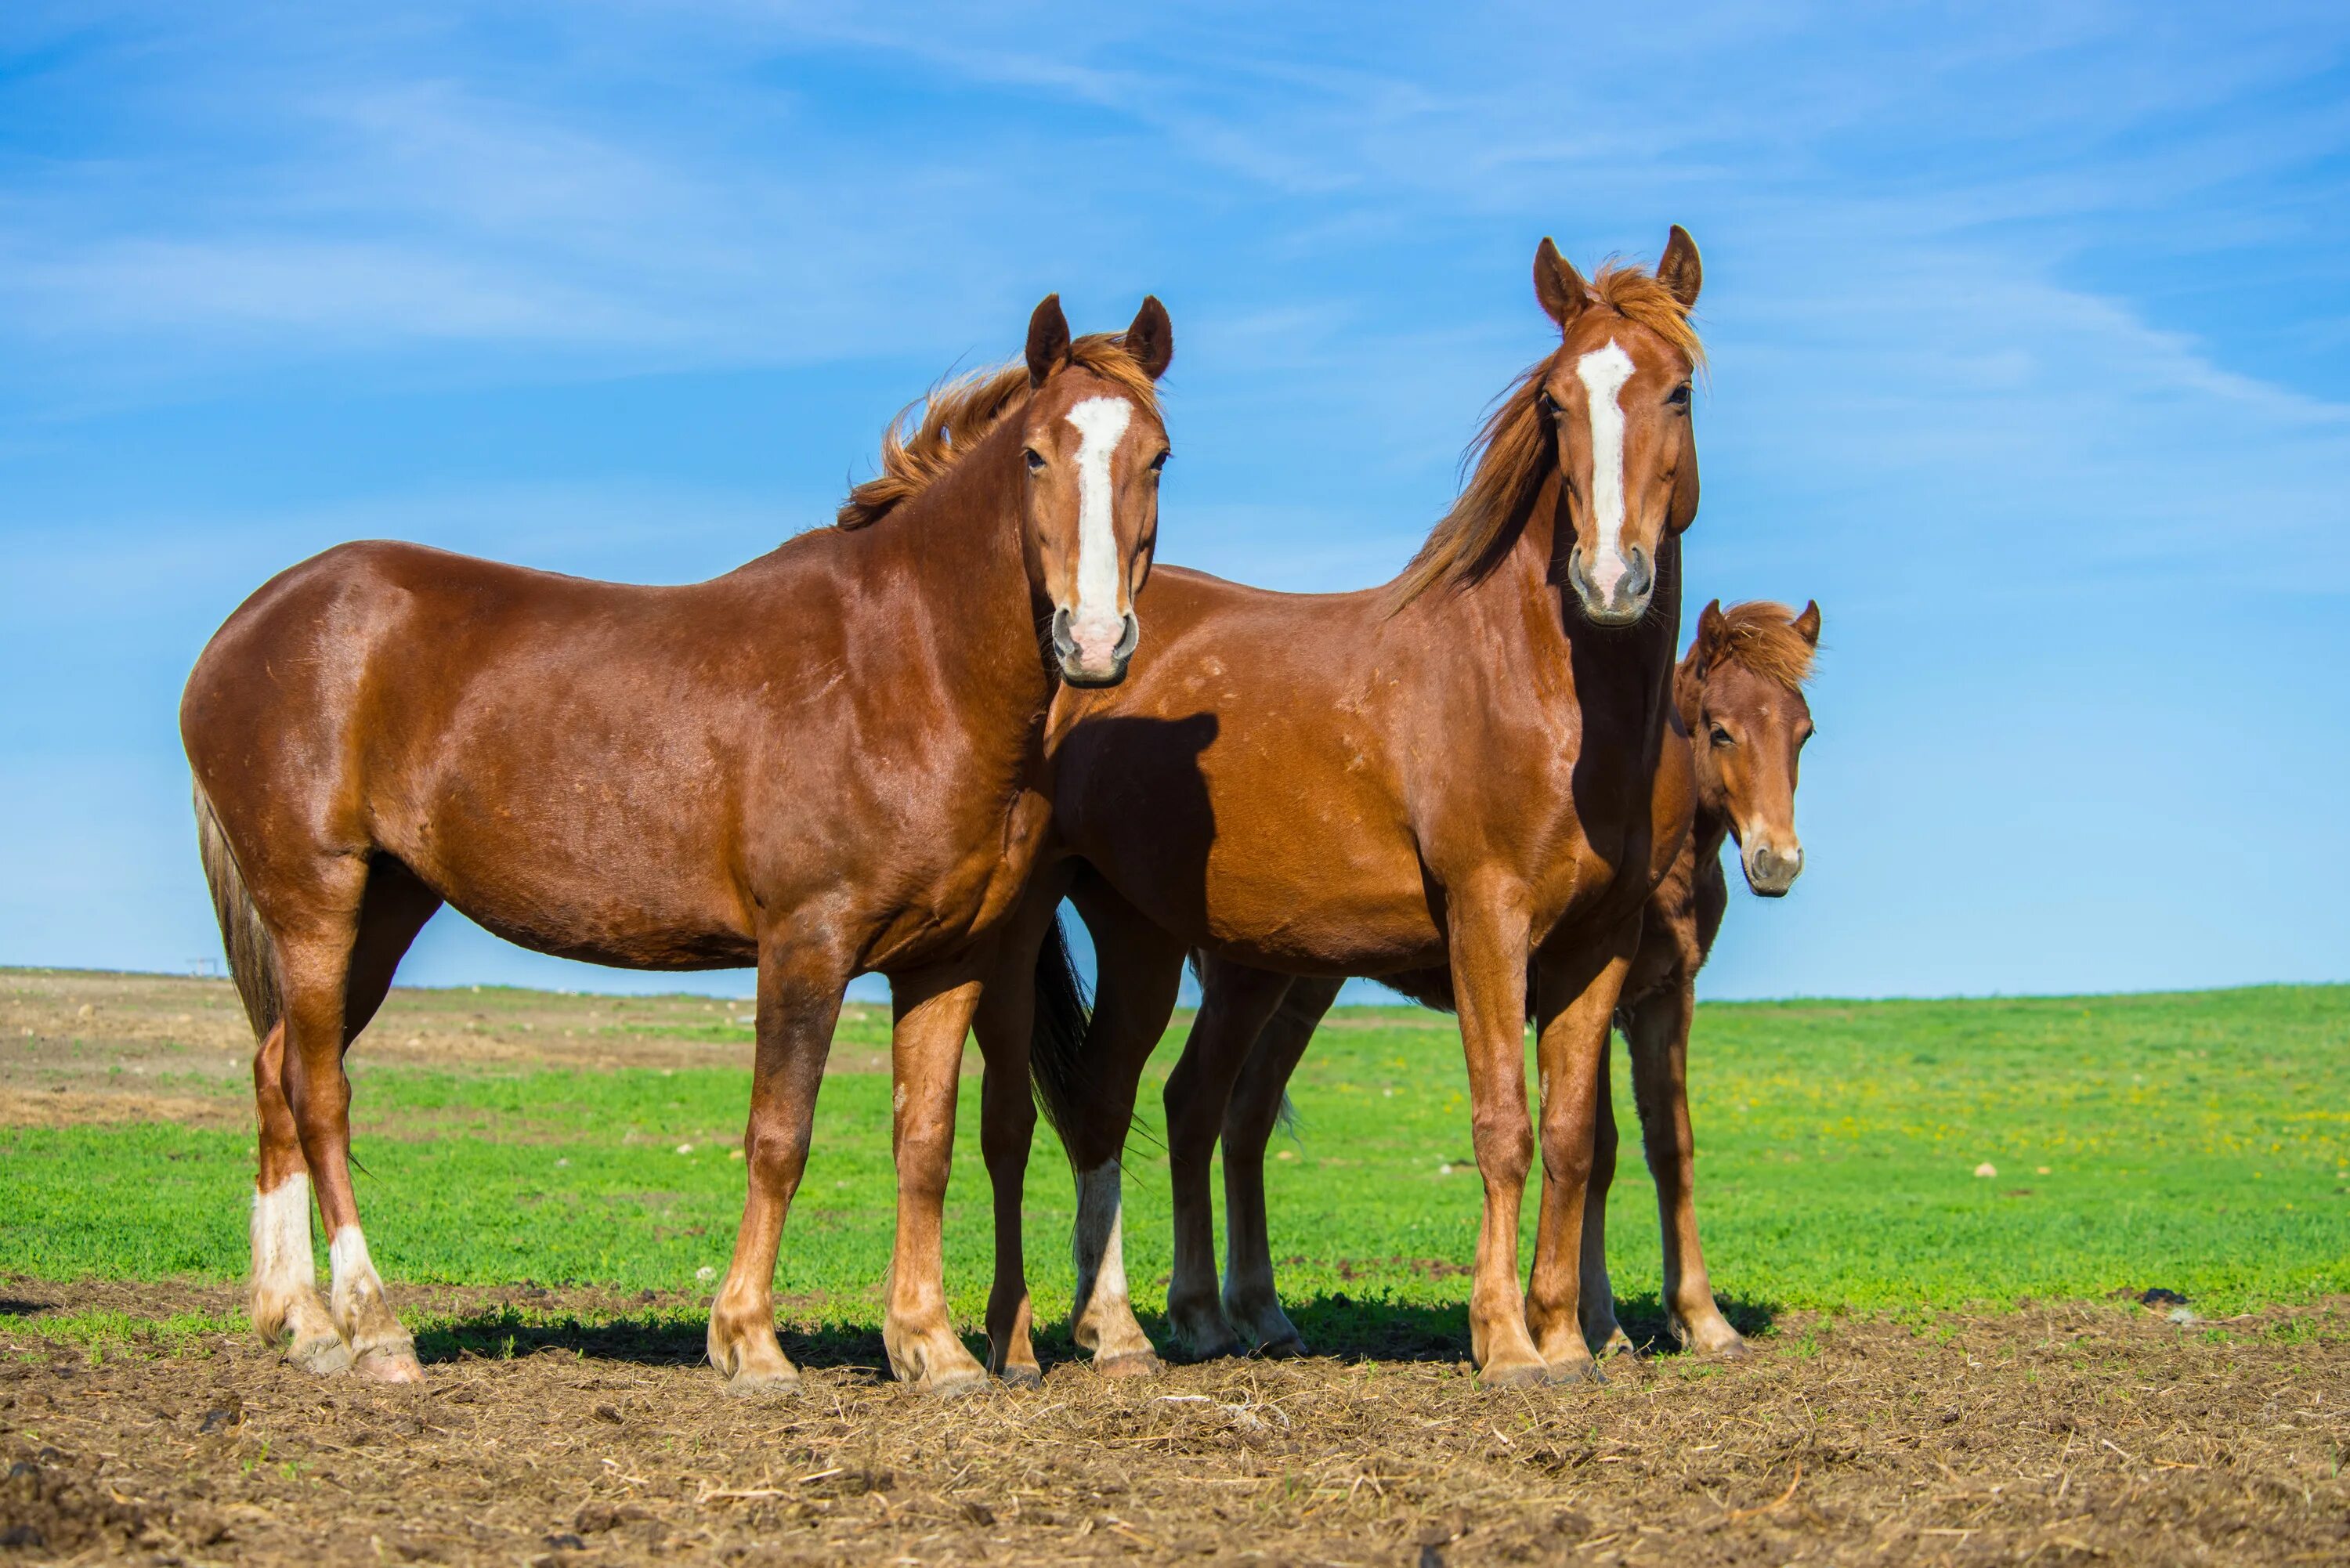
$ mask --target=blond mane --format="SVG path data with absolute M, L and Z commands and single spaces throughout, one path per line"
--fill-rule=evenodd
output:
M 1740 665 L 1790 690 L 1800 691 L 1813 674 L 1817 649 L 1794 627 L 1797 613 L 1783 604 L 1768 601 L 1752 601 L 1726 607 L 1722 613 L 1727 627 L 1718 660 Z
M 1504 392 L 1462 459 L 1470 476 L 1454 503 L 1388 592 L 1390 607 L 1400 608 L 1438 585 L 1467 586 L 1492 569 L 1508 546 L 1555 459 L 1555 444 L 1538 399 L 1555 352 L 1522 373 Z M 1689 358 L 1693 369 L 1704 367 L 1704 348 L 1680 301 L 1645 268 L 1610 258 L 1587 286 L 1597 305 L 1661 337 Z
M 941 383 L 895 416 L 883 431 L 878 475 L 854 487 L 837 512 L 837 526 L 847 530 L 868 526 L 937 483 L 1001 421 L 1024 404 L 1031 389 L 1026 366 L 1016 364 Z M 1122 334 L 1096 334 L 1075 339 L 1070 348 L 1071 362 L 1111 381 L 1151 410 L 1158 409 L 1155 383 L 1125 347 Z

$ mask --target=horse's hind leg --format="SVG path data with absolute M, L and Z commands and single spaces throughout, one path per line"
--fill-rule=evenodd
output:
M 1032 1339 L 1032 1305 L 1024 1272 L 1024 1184 L 1037 1114 L 1030 1082 L 1031 1042 L 1048 965 L 1065 965 L 1065 953 L 1046 953 L 1065 878 L 1040 877 L 1002 940 L 973 1019 L 972 1033 L 983 1055 L 982 1147 L 992 1187 L 994 1224 L 994 1272 L 987 1313 L 990 1370 L 1014 1386 L 1037 1386 L 1043 1378 Z
M 1635 1353 L 1636 1347 L 1617 1321 L 1606 1256 L 1607 1202 L 1617 1167 L 1619 1138 L 1613 1106 L 1609 1041 L 1603 1040 L 1596 1089 L 1592 1164 L 1586 1185 L 1582 1230 L 1580 1315 L 1586 1343 L 1598 1358 Z
M 351 1355 L 317 1289 L 317 1268 L 313 1237 L 311 1185 L 293 1113 L 284 1088 L 286 1028 L 281 1019 L 256 1046 L 253 1068 L 258 1124 L 258 1167 L 250 1227 L 253 1263 L 249 1304 L 255 1332 L 268 1344 L 286 1343 L 287 1360 L 316 1374 L 329 1375 L 348 1369 Z
M 1231 1101 L 1233 1085 L 1260 1035 L 1289 990 L 1290 977 L 1211 958 L 1202 962 L 1202 1002 L 1181 1057 L 1163 1089 L 1173 1202 L 1173 1267 L 1168 1303 L 1170 1325 L 1177 1345 L 1194 1359 L 1243 1354 L 1247 1348 L 1223 1314 L 1218 1291 L 1209 1165 Z
M 1627 1033 L 1648 1162 L 1655 1180 L 1663 1235 L 1663 1298 L 1669 1325 L 1685 1345 L 1700 1354 L 1733 1358 L 1746 1354 L 1746 1343 L 1723 1316 L 1714 1300 L 1699 1239 L 1694 1205 L 1694 1147 L 1686 1091 L 1687 1046 L 1693 1011 L 1692 989 L 1686 979 L 1646 999 L 1630 1011 Z
M 1225 1319 L 1261 1354 L 1273 1358 L 1303 1355 L 1306 1348 L 1279 1303 L 1271 1253 L 1264 1179 L 1264 1152 L 1284 1107 L 1286 1085 L 1322 1017 L 1336 999 L 1342 980 L 1313 978 L 1294 980 L 1277 1012 L 1261 1031 L 1229 1098 L 1222 1133 L 1227 1235 L 1222 1304 Z
M 389 1305 L 361 1230 L 349 1173 L 348 1086 L 342 1058 L 349 1035 L 372 1012 L 390 969 L 422 919 L 409 923 L 415 901 L 401 894 L 392 895 L 392 914 L 369 919 L 369 864 L 354 857 L 323 857 L 304 900 L 310 907 L 276 933 L 285 986 L 286 1092 L 329 1243 L 331 1317 L 350 1352 L 355 1373 L 382 1381 L 415 1381 L 421 1376 L 410 1337 Z M 366 988 L 356 1000 L 349 990 L 356 971 Z M 366 962 L 357 966 L 363 936 L 369 943 Z M 390 964 L 379 949 L 397 942 Z
M 1096 1004 L 1087 1028 L 1076 1103 L 1062 1114 L 1060 1127 L 1076 1178 L 1077 1211 L 1073 1245 L 1076 1279 L 1073 1334 L 1079 1345 L 1092 1351 L 1095 1367 L 1108 1376 L 1143 1375 L 1158 1370 L 1158 1357 L 1134 1314 L 1123 1258 L 1121 1161 L 1142 1070 L 1172 1014 L 1186 954 L 1184 948 L 1096 880 L 1085 877 L 1077 888 L 1077 902 L 1095 940 L 1099 975 Z

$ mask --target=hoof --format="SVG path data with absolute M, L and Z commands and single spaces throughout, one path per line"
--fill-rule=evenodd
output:
M 968 1397 L 986 1387 L 990 1381 L 983 1372 L 975 1367 L 958 1368 L 948 1374 L 916 1382 L 913 1386 L 917 1391 L 926 1396 L 941 1400 L 953 1400 Z
M 1595 1353 L 1596 1357 L 1603 1360 L 1620 1356 L 1637 1359 L 1639 1354 L 1638 1348 L 1622 1329 L 1617 1328 L 1602 1342 Z
M 338 1336 L 320 1336 L 296 1342 L 286 1351 L 284 1358 L 287 1363 L 313 1375 L 323 1376 L 338 1376 L 351 1369 L 354 1358 L 349 1346 Z
M 1250 1354 L 1249 1346 L 1236 1336 L 1198 1349 L 1180 1347 L 1173 1358 L 1182 1364 L 1201 1364 L 1215 1360 L 1244 1357 Z
M 1489 1366 L 1478 1373 L 1479 1382 L 1489 1387 L 1513 1389 L 1530 1389 L 1539 1387 L 1548 1381 L 1548 1367 L 1537 1361 Z
M 1706 1359 L 1726 1361 L 1739 1361 L 1751 1358 L 1752 1355 L 1752 1349 L 1742 1337 L 1734 1335 L 1729 1341 L 1716 1347 L 1700 1352 Z
M 1043 1379 L 1040 1368 L 1033 1365 L 1014 1365 L 1005 1366 L 1001 1373 L 1001 1380 L 1006 1387 L 1027 1390 L 1041 1388 Z
M 1277 1360 L 1301 1358 L 1310 1354 L 1302 1338 L 1294 1333 L 1263 1344 L 1255 1353 L 1263 1358 Z
M 1605 1385 L 1607 1381 L 1595 1360 L 1579 1359 L 1549 1364 L 1544 1368 L 1544 1381 L 1554 1386 Z
M 1097 1374 L 1108 1378 L 1136 1378 L 1156 1376 L 1162 1369 L 1162 1364 L 1155 1353 L 1147 1350 L 1122 1353 L 1096 1360 L 1093 1365 Z
M 357 1354 L 351 1364 L 352 1375 L 366 1380 L 389 1384 L 421 1383 L 424 1381 L 424 1373 L 414 1354 L 411 1342 L 403 1342 L 369 1347 Z
M 800 1376 L 795 1368 L 783 1371 L 739 1371 L 725 1378 L 722 1385 L 723 1391 L 730 1397 L 750 1398 L 789 1396 L 797 1392 L 801 1385 Z

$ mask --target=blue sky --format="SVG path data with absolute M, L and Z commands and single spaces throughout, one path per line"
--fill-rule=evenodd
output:
M 1184 7 L 560 4 L 333 7 L 17 2 L 0 12 L 0 961 L 179 969 L 218 950 L 196 869 L 173 713 L 185 670 L 218 621 L 274 570 L 342 538 L 395 535 L 578 573 L 676 581 L 718 572 L 827 517 L 889 412 L 946 369 L 1010 357 L 1035 298 L 1060 289 L 1080 330 L 1122 326 L 1146 289 L 1167 300 L 1177 331 L 1162 556 L 1290 589 L 1384 580 L 1441 509 L 1482 407 L 1547 341 L 1527 267 L 1544 233 L 1579 262 L 1655 252 L 1676 220 L 1703 248 L 1712 377 L 1699 410 L 1707 494 L 1689 546 L 1693 597 L 1819 598 L 1827 632 L 1800 815 L 1809 861 L 1792 898 L 1737 907 L 1705 989 L 1720 996 L 2064 991 L 2350 977 L 2341 695 L 2350 665 L 2350 20 L 2338 5 Z M 444 914 L 411 957 L 408 979 L 632 984 L 510 950 Z

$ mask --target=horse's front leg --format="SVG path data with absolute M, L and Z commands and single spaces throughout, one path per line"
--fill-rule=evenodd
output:
M 1595 942 L 1572 944 L 1537 957 L 1537 1060 L 1543 1088 L 1542 1141 L 1544 1173 L 1534 1263 L 1527 1300 L 1528 1325 L 1555 1381 L 1596 1378 L 1597 1370 L 1583 1333 L 1579 1308 L 1586 1191 L 1593 1173 L 1598 1085 L 1611 1022 L 1640 931 L 1638 915 Z
M 1598 1357 L 1634 1354 L 1638 1350 L 1617 1320 L 1607 1258 L 1607 1204 L 1617 1167 L 1619 1138 L 1612 1100 L 1610 1039 L 1603 1033 L 1595 1085 L 1596 1103 L 1593 1131 L 1593 1159 L 1584 1203 L 1581 1247 L 1581 1293 L 1578 1306 L 1586 1343 Z
M 707 1335 L 708 1358 L 736 1392 L 796 1386 L 799 1374 L 781 1350 L 774 1323 L 773 1282 L 783 1225 L 805 1169 L 817 1095 L 849 969 L 846 961 L 827 950 L 793 946 L 773 938 L 761 943 L 757 984 L 756 1046 L 751 1107 L 745 1140 L 747 1201 L 729 1271 L 712 1303 Z
M 1344 981 L 1333 979 L 1295 979 L 1274 1018 L 1262 1029 L 1230 1096 L 1222 1134 L 1227 1234 L 1222 1303 L 1225 1319 L 1263 1355 L 1276 1358 L 1305 1355 L 1305 1345 L 1280 1304 L 1271 1250 L 1264 1174 L 1265 1150 L 1286 1103 L 1286 1085 L 1321 1019 L 1334 1002 Z
M 1714 1299 L 1700 1241 L 1694 1205 L 1693 1136 L 1686 1093 L 1686 1059 L 1694 1002 L 1692 983 L 1685 977 L 1630 1009 L 1627 1033 L 1648 1162 L 1655 1180 L 1663 1233 L 1663 1296 L 1669 1327 L 1687 1347 L 1700 1354 L 1732 1358 L 1747 1355 L 1747 1344 L 1721 1314 Z
M 1532 1164 L 1534 1137 L 1527 1109 L 1524 1064 L 1524 1031 L 1528 924 L 1522 890 L 1509 887 L 1459 900 L 1451 918 L 1450 959 L 1470 1084 L 1474 1150 L 1483 1185 L 1483 1206 L 1469 1310 L 1472 1355 L 1485 1382 L 1519 1387 L 1541 1383 L 1546 1376 L 1545 1362 L 1530 1335 L 1518 1272 L 1518 1234 L 1523 1184 Z
M 943 1204 L 951 1171 L 957 1093 L 963 1044 L 981 995 L 983 971 L 977 961 L 967 960 L 930 971 L 891 977 L 895 1019 L 893 1044 L 893 1149 L 898 1173 L 898 1226 L 882 1334 L 892 1369 L 900 1379 L 928 1392 L 961 1393 L 984 1378 L 984 1370 L 956 1334 L 945 1303 L 942 1250 Z

